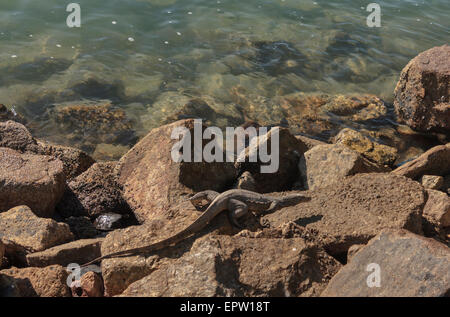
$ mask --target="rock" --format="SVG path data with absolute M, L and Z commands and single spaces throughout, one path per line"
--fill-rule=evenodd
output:
M 119 182 L 123 187 L 124 198 L 132 209 L 137 219 L 140 223 L 162 215 L 167 215 L 167 210 L 181 201 L 185 201 L 190 194 L 207 189 L 211 190 L 222 191 L 235 180 L 236 173 L 232 163 L 214 162 L 210 163 L 202 162 L 175 162 L 171 156 L 172 147 L 180 141 L 171 139 L 171 135 L 175 128 L 185 128 L 191 132 L 191 144 L 194 144 L 194 119 L 180 121 L 154 129 L 128 152 L 122 158 L 119 163 Z M 201 130 L 206 127 L 197 127 Z
M 57 206 L 57 209 L 60 215 L 66 218 L 72 216 L 87 216 L 94 218 L 103 213 L 111 212 L 124 214 L 132 212 L 123 198 L 121 191 L 121 187 L 117 181 L 117 175 L 115 171 L 117 162 L 101 162 L 93 165 L 86 171 L 69 182 L 62 198 Z
M 416 235 L 405 230 L 387 230 L 382 232 L 374 238 L 361 250 L 334 276 L 321 296 L 358 297 L 439 297 L 448 295 L 450 288 L 450 248 L 436 241 Z M 376 282 L 376 278 L 372 278 L 377 271 L 376 267 L 379 267 L 380 276 L 379 287 L 367 283 Z M 369 264 L 375 264 L 374 268 L 368 267 Z
M 363 248 L 366 246 L 363 244 L 354 244 L 356 245 L 352 245 L 348 250 L 347 257 L 347 263 L 351 261 L 351 260 L 357 252 L 358 252 Z
M 443 187 L 444 183 L 444 178 L 443 176 L 427 175 L 423 175 L 421 179 L 421 183 L 425 188 L 430 189 L 439 190 Z
M 442 145 L 434 147 L 424 153 L 417 158 L 404 164 L 392 172 L 398 175 L 403 175 L 410 178 L 414 179 L 418 179 L 424 175 L 439 175 L 444 176 L 450 174 L 450 142 L 446 145 Z
M 65 219 L 64 218 L 64 222 L 68 224 L 70 228 L 71 231 L 75 237 L 76 240 L 83 239 L 91 239 L 96 237 L 100 235 L 100 232 L 97 230 L 88 217 L 70 217 Z
M 427 235 L 433 235 L 429 232 L 440 232 L 444 228 L 450 226 L 450 197 L 445 193 L 435 190 L 427 189 L 428 199 L 423 210 L 423 216 L 426 221 L 424 227 Z
M 444 183 L 443 188 L 442 188 L 445 193 L 446 191 L 449 196 L 450 194 L 450 175 L 446 175 L 444 178 Z
M 39 152 L 39 146 L 36 141 L 24 125 L 14 121 L 7 121 L 5 122 L 0 122 L 0 147 L 4 147 L 12 149 L 21 152 L 30 152 L 35 153 Z
M 20 297 L 21 295 L 18 283 L 18 280 L 17 280 L 10 276 L 5 275 L 0 273 L 0 297 Z
M 13 110 L 9 110 L 5 105 L 1 104 L 0 105 L 0 122 L 11 120 L 22 123 L 23 124 L 25 123 L 25 119 L 19 114 L 18 114 Z
M 61 161 L 52 157 L 27 154 L 23 154 L 7 148 L 0 148 L 0 185 L 0 212 L 5 211 L 16 206 L 22 205 L 26 205 L 30 207 L 36 215 L 43 217 L 51 217 L 54 211 L 55 206 L 62 196 L 64 190 L 65 180 L 63 169 L 63 165 Z
M 80 286 L 82 290 L 82 297 L 102 297 L 103 295 L 103 283 L 102 279 L 100 275 L 94 272 L 90 271 L 91 272 L 88 272 L 82 276 L 80 282 Z
M 247 171 L 245 171 L 238 179 L 236 184 L 235 187 L 235 188 L 247 190 L 257 192 L 257 187 L 258 187 L 257 183 L 251 173 Z
M 362 157 L 359 153 L 339 144 L 331 144 L 329 145 L 319 145 L 308 151 L 300 159 L 299 168 L 304 187 L 308 189 L 315 189 L 327 186 L 340 181 L 344 177 L 360 173 L 381 172 L 386 172 L 388 169 L 375 164 Z
M 93 239 L 79 240 L 56 246 L 46 250 L 39 252 L 28 254 L 26 257 L 28 265 L 35 267 L 44 267 L 56 264 L 63 266 L 67 266 L 71 263 L 77 263 L 81 265 L 95 259 L 101 255 L 100 249 L 103 238 Z
M 239 173 L 246 171 L 250 172 L 256 181 L 258 192 L 265 193 L 279 191 L 289 190 L 299 177 L 298 164 L 300 157 L 307 149 L 306 145 L 291 134 L 288 129 L 276 127 L 268 131 L 267 134 L 259 135 L 257 140 L 253 140 L 244 152 L 239 155 L 236 161 L 235 166 Z M 278 153 L 271 153 L 270 162 L 262 162 L 260 155 L 261 151 L 270 153 L 273 146 L 278 150 Z M 255 162 L 249 162 L 252 156 L 259 159 Z M 269 168 L 265 172 L 263 168 Z M 278 143 L 271 144 L 275 141 Z
M 305 136 L 301 135 L 295 135 L 296 138 L 305 144 L 305 145 L 308 151 L 309 150 L 318 145 L 324 145 L 328 143 L 322 141 Z
M 384 228 L 406 229 L 418 234 L 422 234 L 422 210 L 426 200 L 424 190 L 420 184 L 405 177 L 381 173 L 367 173 L 344 178 L 339 182 L 324 188 L 319 188 L 306 193 L 311 196 L 311 200 L 297 205 L 284 208 L 274 213 L 262 216 L 260 222 L 271 228 L 276 228 L 286 223 L 293 222 L 315 232 L 315 243 L 325 247 L 328 253 L 345 260 L 345 256 L 350 246 L 357 244 L 365 244 Z
M 259 239 L 240 237 L 216 236 L 207 236 L 196 241 L 190 251 L 170 265 L 166 265 L 151 273 L 146 277 L 132 284 L 123 292 L 122 296 L 149 296 L 153 297 L 166 296 L 208 297 L 217 296 L 318 296 L 328 281 L 340 267 L 339 263 L 329 256 L 321 249 L 307 244 L 301 239 Z
M 41 218 L 37 217 L 27 206 L 18 206 L 6 212 L 0 213 L 0 239 L 6 245 L 6 254 L 20 263 L 25 262 L 25 254 L 32 252 L 39 252 L 57 245 L 71 241 L 73 237 L 68 225 L 63 223 L 59 223 L 51 219 Z
M 18 295 L 22 297 L 70 297 L 70 290 L 66 283 L 68 275 L 67 271 L 62 267 L 58 265 L 53 265 L 43 268 L 37 268 L 33 267 L 27 268 L 12 268 L 0 271 L 0 276 L 6 276 L 13 279 L 18 288 Z
M 3 258 L 5 254 L 5 248 L 6 250 L 5 246 L 1 240 L 0 241 L 0 268 L 2 268 L 3 264 Z
M 395 89 L 395 97 L 394 104 L 396 113 L 399 121 L 406 124 L 412 128 L 419 131 L 434 131 L 448 134 L 450 131 L 450 89 L 449 85 L 450 77 L 450 45 L 444 45 L 442 46 L 433 48 L 423 52 L 409 62 L 402 71 L 399 81 Z
M 37 154 L 52 156 L 61 160 L 64 166 L 64 172 L 68 181 L 79 175 L 88 169 L 92 165 L 95 163 L 95 160 L 86 153 L 85 152 L 75 148 L 57 145 L 38 141 L 40 148 Z
M 346 118 L 352 121 L 366 121 L 381 118 L 387 116 L 387 106 L 381 99 L 373 95 L 367 94 L 361 95 L 337 95 L 332 97 L 322 108 L 323 109 L 341 117 Z
M 398 158 L 397 150 L 392 147 L 374 142 L 370 139 L 359 132 L 348 128 L 344 128 L 346 129 L 341 130 L 338 135 L 334 137 L 334 143 L 343 145 L 359 153 L 368 159 L 380 165 L 385 165 L 392 166 Z

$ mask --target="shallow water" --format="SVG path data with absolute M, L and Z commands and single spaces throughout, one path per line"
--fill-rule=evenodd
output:
M 51 141 L 80 147 L 100 158 L 117 158 L 150 129 L 163 123 L 193 97 L 202 97 L 215 111 L 223 114 L 210 119 L 213 125 L 240 124 L 239 109 L 243 99 L 264 98 L 268 100 L 296 92 L 330 94 L 368 93 L 377 95 L 388 103 L 392 102 L 394 88 L 401 70 L 410 59 L 426 49 L 447 43 L 450 39 L 449 0 L 407 1 L 380 1 L 382 15 L 380 28 L 369 28 L 366 23 L 368 1 L 292 0 L 109 0 L 77 0 L 81 8 L 81 28 L 69 28 L 66 23 L 68 1 L 52 0 L 1 0 L 0 7 L 0 101 L 26 117 L 34 134 Z M 72 104 L 112 104 L 106 115 L 99 119 L 85 118 L 84 112 L 72 120 L 58 110 Z M 377 121 L 362 122 L 354 128 L 371 130 L 396 129 L 390 105 L 389 113 Z M 253 101 L 247 104 L 257 105 L 269 124 L 282 121 L 270 102 Z M 331 130 L 353 125 L 349 121 L 338 120 Z M 324 138 L 333 134 L 316 133 L 312 130 L 309 134 Z

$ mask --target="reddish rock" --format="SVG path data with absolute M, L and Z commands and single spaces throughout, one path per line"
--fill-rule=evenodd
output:
M 287 239 L 276 239 L 217 236 L 207 236 L 196 241 L 189 252 L 169 265 L 163 266 L 146 277 L 132 284 L 123 292 L 122 296 L 154 297 L 161 296 L 185 296 L 189 297 L 232 296 L 272 296 L 276 297 L 293 296 L 318 296 L 329 280 L 336 272 L 340 268 L 340 264 L 321 249 L 315 246 L 306 244 L 304 240 L 299 238 Z
M 58 265 L 53 265 L 43 268 L 36 268 L 32 267 L 28 268 L 12 268 L 0 271 L 0 276 L 3 275 L 12 278 L 18 289 L 15 295 L 22 297 L 70 297 L 70 290 L 66 283 L 68 275 L 67 271 L 62 267 Z
M 91 271 L 86 273 L 81 277 L 80 284 L 80 286 L 82 290 L 82 297 L 102 297 L 103 295 L 103 281 L 100 275 L 94 272 Z
M 172 147 L 180 140 L 170 138 L 175 128 L 186 128 L 191 132 L 192 140 L 191 144 L 193 145 L 194 131 L 194 119 L 180 121 L 154 129 L 128 152 L 121 159 L 119 165 L 119 182 L 123 187 L 123 195 L 140 223 L 162 215 L 167 215 L 167 210 L 179 203 L 186 200 L 190 194 L 207 189 L 221 191 L 235 180 L 236 174 L 232 163 L 214 162 L 210 163 L 202 162 L 175 162 L 171 156 Z
M 21 152 L 28 152 L 37 153 L 40 147 L 25 126 L 17 122 L 13 121 L 8 121 L 4 122 L 0 122 L 0 147 L 4 147 L 12 149 Z
M 380 166 L 367 160 L 357 152 L 350 149 L 345 146 L 337 144 L 330 144 L 328 145 L 319 145 L 306 152 L 301 158 L 299 163 L 299 167 L 301 178 L 305 188 L 310 189 L 315 189 L 333 184 L 339 182 L 342 178 L 360 173 L 379 172 L 385 172 L 390 169 Z
M 22 205 L 26 205 L 31 208 L 36 215 L 43 217 L 51 217 L 55 207 L 64 192 L 65 180 L 63 169 L 63 165 L 61 161 L 49 156 L 41 156 L 29 154 L 23 154 L 7 148 L 0 148 L 0 185 L 0 212 L 5 211 L 16 206 Z
M 59 223 L 51 219 L 37 217 L 27 206 L 19 206 L 6 212 L 0 213 L 0 239 L 6 246 L 6 252 L 8 256 L 22 264 L 26 263 L 25 257 L 26 253 L 42 251 L 51 247 L 71 241 L 73 237 L 68 225 L 63 223 Z
M 38 267 L 44 267 L 55 264 L 66 266 L 72 263 L 84 264 L 102 255 L 100 249 L 103 238 L 98 238 L 96 239 L 90 239 L 78 240 L 50 248 L 43 251 L 33 253 L 26 255 L 27 262 L 29 266 Z
M 412 128 L 419 131 L 434 131 L 444 133 L 450 133 L 450 45 L 444 45 L 439 47 L 435 47 L 420 54 L 408 63 L 401 73 L 400 78 L 395 90 L 395 97 L 394 104 L 397 115 L 399 121 L 405 123 Z
M 417 158 L 409 162 L 408 162 L 394 170 L 393 173 L 405 176 L 414 179 L 418 179 L 424 175 L 438 175 L 445 176 L 450 174 L 450 143 L 434 147 L 424 153 Z
M 430 231 L 434 231 L 439 232 L 444 228 L 450 226 L 450 197 L 445 193 L 439 191 L 433 190 L 427 190 L 428 196 L 427 201 L 423 210 L 423 216 L 426 221 L 425 225 L 426 233 L 430 234 Z M 429 227 L 431 224 L 431 228 Z
M 404 230 L 388 230 L 382 232 L 374 238 L 352 258 L 350 262 L 346 265 L 334 276 L 321 296 L 342 297 L 437 297 L 448 296 L 450 289 L 450 248 L 432 239 L 425 238 Z M 376 278 L 379 271 L 379 279 Z

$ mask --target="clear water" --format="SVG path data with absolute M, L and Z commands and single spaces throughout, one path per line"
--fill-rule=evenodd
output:
M 118 156 L 147 131 L 161 123 L 185 101 L 184 97 L 209 97 L 226 112 L 235 100 L 230 92 L 237 86 L 244 88 L 245 93 L 270 98 L 295 92 L 336 94 L 367 93 L 378 95 L 389 103 L 393 101 L 393 91 L 400 72 L 410 59 L 428 48 L 448 43 L 450 38 L 450 2 L 446 0 L 426 0 L 380 1 L 382 15 L 380 28 L 368 28 L 366 22 L 368 1 L 352 0 L 147 0 L 73 0 L 81 6 L 81 28 L 69 28 L 66 24 L 68 0 L 0 0 L 0 102 L 12 107 L 26 117 L 33 132 L 43 138 L 84 148 L 98 157 Z M 88 138 L 93 130 L 108 130 L 108 125 L 89 127 L 89 122 L 80 127 L 73 123 L 68 124 L 54 119 L 54 110 L 70 104 L 99 104 L 109 104 L 125 112 L 125 116 L 108 113 L 121 122 L 110 125 L 120 136 L 116 138 Z M 392 119 L 385 118 L 384 126 L 393 126 Z M 132 133 L 121 133 L 128 128 Z

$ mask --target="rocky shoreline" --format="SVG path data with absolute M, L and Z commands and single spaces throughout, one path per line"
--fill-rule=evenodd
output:
M 187 100 L 183 110 L 166 118 L 165 125 L 153 129 L 117 161 L 97 161 L 79 149 L 53 144 L 34 138 L 18 115 L 0 104 L 0 296 L 82 297 L 125 296 L 450 296 L 450 280 L 450 47 L 445 45 L 424 52 L 410 62 L 403 71 L 396 89 L 394 106 L 397 120 L 434 140 L 425 153 L 402 158 L 398 153 L 406 150 L 394 142 L 386 143 L 382 130 L 378 135 L 346 127 L 325 142 L 310 137 L 326 130 L 327 117 L 345 117 L 352 121 L 375 119 L 389 110 L 378 97 L 357 98 L 353 96 L 305 96 L 300 93 L 281 97 L 272 108 L 290 113 L 288 127 L 280 127 L 279 170 L 273 174 L 259 173 L 262 163 L 174 162 L 170 153 L 175 141 L 170 137 L 174 128 L 182 127 L 192 131 L 194 119 L 205 106 L 204 100 Z M 202 190 L 225 191 L 232 188 L 239 188 L 280 197 L 288 193 L 305 193 L 311 200 L 266 214 L 249 214 L 243 221 L 245 229 L 238 229 L 231 225 L 225 214 L 220 214 L 206 228 L 177 244 L 151 254 L 104 259 L 99 266 L 90 266 L 77 272 L 66 269 L 69 264 L 82 264 L 109 253 L 140 247 L 162 240 L 180 231 L 197 219 L 200 213 L 187 199 Z M 129 126 L 121 121 L 121 114 L 102 107 L 89 106 L 68 108 L 56 114 L 58 119 L 68 115 L 77 127 L 85 124 L 80 118 L 97 115 L 114 122 L 112 129 L 128 134 Z M 252 111 L 260 125 L 269 125 L 252 105 L 266 101 L 257 97 L 239 101 Z M 367 284 L 367 279 L 371 272 L 365 269 L 375 263 L 381 272 L 380 287 Z M 211 110 L 211 118 L 203 117 L 207 125 L 217 121 L 217 113 Z M 100 133 L 108 139 L 108 125 L 103 123 Z M 233 122 L 232 118 L 222 113 L 223 122 Z M 240 99 L 239 91 L 233 91 L 235 98 Z M 68 286 L 67 280 L 74 277 L 74 282 Z M 260 139 L 256 147 L 265 146 Z

